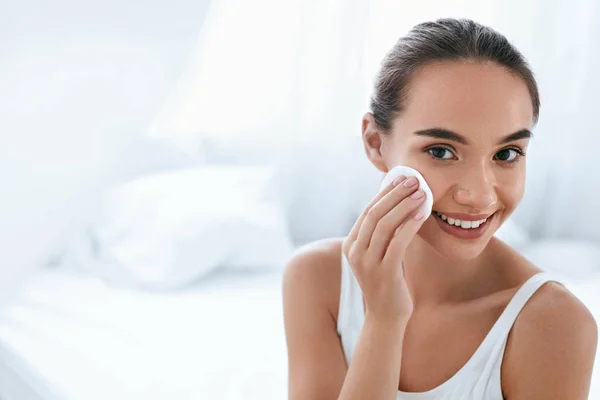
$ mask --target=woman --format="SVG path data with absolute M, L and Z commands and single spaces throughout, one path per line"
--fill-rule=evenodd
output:
M 469 20 L 445 19 L 418 25 L 405 37 L 400 39 L 383 62 L 375 84 L 370 111 L 362 120 L 362 134 L 366 155 L 376 168 L 385 173 L 395 165 L 406 165 L 419 170 L 433 191 L 434 211 L 428 219 L 417 209 L 424 196 L 415 179 L 399 179 L 376 195 L 346 238 L 325 240 L 302 247 L 290 261 L 284 279 L 284 311 L 289 360 L 289 395 L 291 399 L 504 399 L 512 400 L 587 399 L 597 341 L 597 325 L 587 308 L 565 288 L 492 235 L 522 200 L 525 181 L 525 152 L 540 110 L 537 84 L 524 58 L 501 34 Z

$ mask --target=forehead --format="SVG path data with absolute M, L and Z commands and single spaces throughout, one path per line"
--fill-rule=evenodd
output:
M 470 61 L 461 62 L 451 61 L 428 65 L 415 72 L 411 80 L 405 104 L 405 109 L 399 118 L 402 122 L 399 126 L 411 131 L 435 127 L 449 129 L 467 137 L 480 136 L 492 139 L 512 133 L 521 129 L 530 129 L 533 121 L 533 109 L 530 96 L 525 82 L 517 75 L 512 73 L 505 68 L 492 62 L 483 63 Z

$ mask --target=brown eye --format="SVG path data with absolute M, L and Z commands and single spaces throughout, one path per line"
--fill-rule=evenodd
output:
M 516 149 L 504 149 L 495 154 L 495 159 L 505 162 L 509 162 L 513 161 L 517 158 L 519 154 Z
M 434 147 L 427 150 L 427 151 L 433 158 L 440 159 L 449 159 L 453 157 L 453 155 L 451 151 L 445 148 L 441 147 Z

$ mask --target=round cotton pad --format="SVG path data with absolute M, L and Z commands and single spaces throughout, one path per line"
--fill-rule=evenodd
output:
M 416 177 L 419 183 L 419 188 L 423 190 L 425 194 L 425 199 L 420 207 L 420 211 L 424 213 L 426 219 L 431 215 L 433 203 L 433 196 L 430 188 L 421 174 L 415 169 L 405 166 L 396 166 L 388 172 L 382 182 L 380 190 L 388 186 L 396 178 L 400 176 L 412 177 Z

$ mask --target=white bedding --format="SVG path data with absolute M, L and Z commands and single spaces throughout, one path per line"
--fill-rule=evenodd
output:
M 212 276 L 187 290 L 162 294 L 133 292 L 125 289 L 112 288 L 91 277 L 56 271 L 42 271 L 28 285 L 18 300 L 4 312 L 0 320 L 0 341 L 1 359 L 14 361 L 0 363 L 0 381 L 8 379 L 13 383 L 10 387 L 0 386 L 0 396 L 3 400 L 64 399 L 86 400 L 107 399 L 281 399 L 286 397 L 286 380 L 287 370 L 281 301 L 281 273 Z
M 92 277 L 54 270 L 42 271 L 27 285 L 19 299 L 0 316 L 0 399 L 5 400 L 25 400 L 166 399 L 286 399 L 287 366 L 281 302 L 281 273 L 214 275 L 186 290 L 161 294 L 109 287 Z M 597 272 L 584 277 L 580 274 L 560 277 L 600 321 L 600 276 Z M 551 250 L 555 245 L 539 250 L 537 264 L 551 271 L 552 263 L 564 265 L 568 258 L 570 269 L 585 262 L 574 257 L 555 257 Z M 600 399 L 600 364 L 598 356 L 589 399 Z

